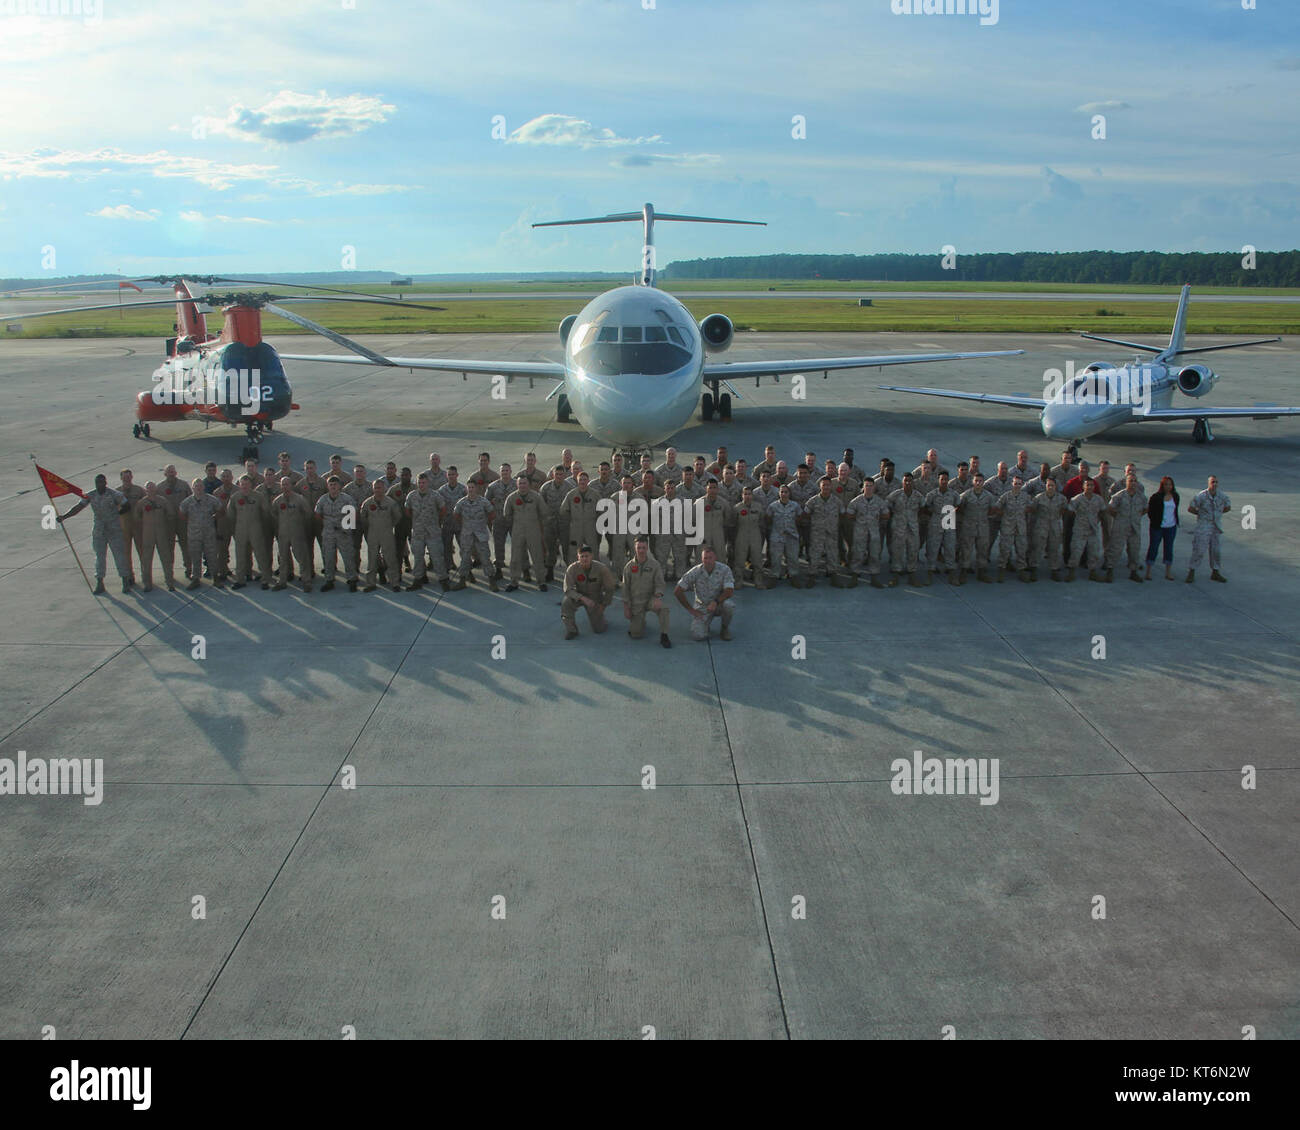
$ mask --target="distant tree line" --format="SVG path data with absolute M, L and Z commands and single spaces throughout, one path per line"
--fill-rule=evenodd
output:
M 873 255 L 783 254 L 673 261 L 663 273 L 665 280 L 728 278 L 866 280 L 899 282 L 970 281 L 1050 283 L 1180 285 L 1262 287 L 1300 287 L 1300 250 L 1256 253 L 1254 270 L 1243 268 L 1244 253 L 1183 253 L 1094 251 L 1061 253 L 1043 252 L 958 254 L 954 269 L 944 270 L 940 254 L 877 254 Z

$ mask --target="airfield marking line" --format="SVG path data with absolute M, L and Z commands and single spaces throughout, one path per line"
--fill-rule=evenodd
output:
M 1008 648 L 1015 653 L 1030 670 L 1087 726 L 1146 782 L 1157 796 L 1163 800 L 1209 844 L 1233 870 L 1237 872 L 1248 884 L 1296 930 L 1300 933 L 1300 923 L 1293 918 L 1266 892 L 1212 839 L 1210 835 L 1174 801 L 1158 787 L 1147 772 L 1138 768 L 1119 746 L 1115 744 L 1087 714 L 1053 682 L 1047 678 L 1029 658 L 1004 635 L 990 624 L 991 628 Z M 973 604 L 972 609 L 980 619 L 985 619 Z
M 712 640 L 707 642 L 710 663 L 723 729 L 723 733 L 732 770 L 734 786 L 742 820 L 760 907 L 760 911 L 769 949 L 769 953 L 786 1039 L 791 1039 L 791 1035 L 786 1001 L 778 967 L 764 895 L 754 846 L 749 818 L 747 813 L 726 717 L 726 713 L 717 673 Z
M 435 605 L 401 658 L 393 668 L 388 681 L 378 695 L 372 708 L 365 718 L 334 772 L 324 786 L 317 800 L 249 916 L 192 1013 L 178 1039 L 184 1040 L 219 981 L 259 912 L 301 841 L 315 816 L 334 787 L 334 783 L 387 694 L 424 628 L 436 609 Z
M 629 785 L 624 782 L 549 782 L 523 783 L 495 782 L 396 782 L 356 786 L 358 790 L 450 790 L 467 789 L 490 790 L 527 790 L 640 789 L 641 785 Z M 296 788 L 319 787 L 319 781 L 284 781 L 122 780 L 113 782 L 115 786 L 167 787 Z M 742 780 L 738 783 L 745 788 L 841 785 L 877 785 L 890 783 L 891 777 L 876 778 L 808 779 L 779 780 L 775 779 Z M 1113 771 L 1000 774 L 1000 780 L 1063 780 L 1135 776 L 1137 771 Z M 1166 776 L 1192 776 L 1210 774 L 1239 774 L 1239 770 L 1207 767 L 1199 769 L 1149 770 L 1147 775 Z M 672 782 L 656 786 L 665 789 L 713 789 L 734 787 L 731 782 Z M 1299 765 L 1257 767 L 1258 772 L 1298 772 Z
M 8 731 L 0 735 L 0 743 L 6 741 L 29 723 L 33 721 L 73 691 L 77 689 L 104 667 L 127 651 L 135 648 L 139 642 L 195 603 L 195 598 L 181 597 L 181 605 L 134 638 L 129 637 L 121 624 L 108 615 L 108 605 L 95 599 L 97 606 L 126 638 L 126 642 L 99 663 L 86 672 L 71 685 Z

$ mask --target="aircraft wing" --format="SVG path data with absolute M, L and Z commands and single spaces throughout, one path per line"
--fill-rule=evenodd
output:
M 1155 409 L 1145 412 L 1135 410 L 1133 416 L 1134 420 L 1163 420 L 1168 421 L 1213 418 L 1235 418 L 1271 419 L 1286 416 L 1300 416 L 1300 407 L 1286 407 L 1266 405 L 1257 405 L 1253 407 L 1192 408 L 1164 409 Z
M 877 367 L 890 365 L 937 362 L 1023 355 L 1023 350 L 928 354 L 895 354 L 876 356 L 841 357 L 748 361 L 708 364 L 704 365 L 703 376 L 706 380 L 769 376 L 808 372 Z
M 883 390 L 959 399 L 1027 409 L 1044 410 L 1047 402 L 1043 399 L 1024 396 L 990 394 L 921 387 L 878 386 Z
M 391 367 L 465 373 L 563 379 L 565 372 L 562 362 L 491 361 L 478 359 L 460 359 L 405 357 L 385 357 L 384 362 Z M 376 366 L 377 362 L 362 356 L 330 355 L 300 355 L 280 353 L 282 360 Z

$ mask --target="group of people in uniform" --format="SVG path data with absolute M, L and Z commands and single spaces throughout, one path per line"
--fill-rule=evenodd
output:
M 648 455 L 629 468 L 617 454 L 590 474 L 569 450 L 546 472 L 530 451 L 518 469 L 479 453 L 477 469 L 463 478 L 435 452 L 417 474 L 390 461 L 375 478 L 361 463 L 346 471 L 338 454 L 323 472 L 310 459 L 297 471 L 285 451 L 265 470 L 250 459 L 239 476 L 208 462 L 204 476 L 185 483 L 170 464 L 159 481 L 137 485 L 129 469 L 115 488 L 100 474 L 93 490 L 59 522 L 89 506 L 94 514 L 97 594 L 103 592 L 107 552 L 112 551 L 125 593 L 136 583 L 136 559 L 146 593 L 153 588 L 155 559 L 168 590 L 174 590 L 176 551 L 191 590 L 209 576 L 215 585 L 283 590 L 295 578 L 308 593 L 319 575 L 323 592 L 334 588 L 340 564 L 349 590 L 416 590 L 435 579 L 445 591 L 467 587 L 476 564 L 491 591 L 533 582 L 543 592 L 563 567 L 562 619 L 567 638 L 577 637 L 577 610 L 585 608 L 593 631 L 606 630 L 605 612 L 620 590 L 630 636 L 642 637 L 647 614 L 658 617 L 661 645 L 670 648 L 667 586 L 691 618 L 691 636 L 705 640 L 715 619 L 728 640 L 738 578 L 763 589 L 779 579 L 810 588 L 822 576 L 843 587 L 865 577 L 876 588 L 931 584 L 936 573 L 960 586 L 972 572 L 978 581 L 1036 580 L 1045 561 L 1053 581 L 1073 581 L 1081 565 L 1093 581 L 1110 582 L 1121 563 L 1135 582 L 1147 581 L 1160 546 L 1169 580 L 1180 499 L 1169 476 L 1148 499 L 1132 463 L 1117 477 L 1104 459 L 1095 469 L 1064 451 L 1059 464 L 1030 465 L 1026 450 L 985 474 L 976 455 L 949 471 L 932 448 L 917 467 L 900 475 L 887 457 L 873 475 L 856 466 L 852 448 L 820 465 L 813 451 L 791 465 L 769 445 L 753 467 L 719 447 L 714 459 L 681 460 L 673 447 L 657 467 Z M 639 536 L 598 525 L 598 503 L 628 501 L 702 503 L 702 538 L 690 538 L 680 529 Z M 1206 555 L 1217 582 L 1222 520 L 1231 503 L 1213 475 L 1186 508 L 1197 519 L 1187 582 Z M 1140 550 L 1143 518 L 1151 529 L 1145 564 Z

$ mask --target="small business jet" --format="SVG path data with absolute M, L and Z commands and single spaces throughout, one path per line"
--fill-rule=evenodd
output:
M 398 367 L 558 381 L 547 399 L 557 398 L 557 420 L 567 422 L 574 415 L 590 435 L 625 453 L 645 452 L 683 427 L 699 403 L 703 420 L 732 418 L 732 397 L 741 398 L 729 381 L 809 372 L 1022 355 L 1024 350 L 984 352 L 810 358 L 712 363 L 707 358 L 727 350 L 734 338 L 733 324 L 724 314 L 711 314 L 697 323 L 683 304 L 655 286 L 654 229 L 655 220 L 758 225 L 762 222 L 659 213 L 647 202 L 640 211 L 534 224 L 541 227 L 640 221 L 643 225 L 643 260 L 635 283 L 603 293 L 559 324 L 559 337 L 564 346 L 564 361 L 505 361 L 412 357 L 377 357 L 338 335 L 332 339 L 361 356 L 281 354 L 284 360 Z
M 1300 414 L 1300 408 L 1261 404 L 1250 407 L 1172 407 L 1175 390 L 1193 398 L 1204 397 L 1220 378 L 1210 367 L 1197 363 L 1185 364 L 1181 359 L 1190 355 L 1278 342 L 1279 337 L 1195 348 L 1184 348 L 1185 325 L 1191 287 L 1183 286 L 1168 346 L 1147 345 L 1084 333 L 1081 337 L 1144 351 L 1155 355 L 1148 363 L 1136 358 L 1130 366 L 1095 362 L 1066 377 L 1047 399 L 920 387 L 880 386 L 884 390 L 967 400 L 1038 411 L 1044 435 L 1065 441 L 1076 455 L 1078 444 L 1128 422 L 1194 420 L 1192 438 L 1197 444 L 1212 441 L 1211 418 L 1271 419 Z

